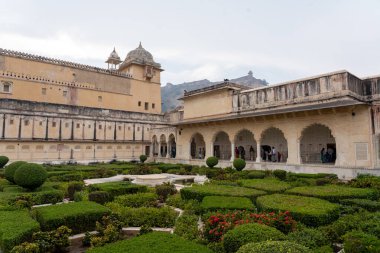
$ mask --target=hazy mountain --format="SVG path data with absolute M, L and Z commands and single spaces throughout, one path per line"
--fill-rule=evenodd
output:
M 200 80 L 191 82 L 187 82 L 180 84 L 175 85 L 171 83 L 167 83 L 166 86 L 161 87 L 162 104 L 162 111 L 164 112 L 172 110 L 182 103 L 177 99 L 182 96 L 185 90 L 189 91 L 210 86 L 221 82 L 222 81 L 216 82 L 211 82 L 205 78 L 204 80 Z M 252 71 L 248 71 L 248 75 L 234 79 L 230 79 L 230 82 L 248 86 L 254 88 L 258 87 L 267 86 L 268 84 L 265 79 L 258 79 L 254 77 Z

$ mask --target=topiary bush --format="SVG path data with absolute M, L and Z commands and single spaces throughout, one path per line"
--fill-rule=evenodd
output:
M 284 192 L 286 190 L 291 188 L 291 186 L 289 183 L 281 181 L 275 178 L 267 178 L 263 179 L 250 179 L 242 180 L 238 181 L 239 185 L 244 187 L 257 189 L 259 190 L 263 190 L 272 193 L 280 192 Z
M 286 236 L 289 241 L 292 241 L 302 245 L 311 249 L 315 249 L 329 244 L 329 242 L 326 236 L 321 230 L 313 228 L 303 228 L 290 233 Z
M 112 198 L 108 192 L 104 191 L 95 191 L 90 193 L 89 193 L 88 197 L 89 201 L 92 201 L 100 204 L 104 204 L 112 200 Z
M 283 240 L 286 238 L 284 234 L 275 228 L 260 224 L 256 223 L 252 223 L 250 224 L 246 224 L 238 226 L 231 230 L 226 233 L 223 239 L 224 248 L 227 253 L 232 253 L 237 251 L 241 246 L 251 242 L 258 242 L 270 240 Z
M 245 168 L 246 164 L 246 161 L 240 158 L 235 158 L 233 162 L 233 166 L 237 171 L 241 171 Z
M 169 195 L 173 195 L 177 193 L 177 191 L 175 185 L 168 182 L 169 183 L 164 183 L 160 185 L 156 185 L 155 188 L 156 193 L 159 197 L 161 201 L 165 201 Z
M 206 165 L 210 168 L 211 168 L 215 167 L 218 163 L 218 158 L 214 156 L 210 156 L 212 157 L 208 157 L 206 161 Z
M 147 156 L 145 155 L 140 155 L 140 157 L 139 158 L 141 163 L 143 163 L 147 160 Z
M 133 207 L 153 207 L 157 206 L 158 198 L 157 194 L 149 192 L 145 193 L 140 193 L 123 195 L 115 197 L 114 202 L 118 203 L 124 206 Z
M 274 170 L 273 173 L 274 176 L 281 180 L 286 180 L 287 172 L 284 170 Z
M 344 200 L 340 200 L 340 203 L 344 205 L 350 206 L 354 206 L 358 207 L 371 211 L 375 212 L 376 211 L 380 211 L 380 201 L 377 201 L 365 199 L 342 199 Z
M 7 180 L 12 183 L 15 183 L 14 178 L 14 174 L 17 169 L 22 165 L 26 164 L 26 162 L 22 161 L 17 161 L 10 164 L 5 168 L 4 175 Z
M 27 163 L 22 165 L 15 171 L 14 176 L 14 180 L 16 184 L 24 188 L 26 188 L 30 190 L 33 190 L 41 186 L 46 180 L 48 175 L 44 167 L 38 164 Z
M 0 156 L 0 168 L 2 168 L 9 162 L 9 158 L 5 156 Z
M 241 247 L 237 252 L 238 253 L 310 253 L 313 252 L 306 247 L 302 245 L 298 244 L 294 242 L 284 241 L 264 241 L 266 242 L 253 243 L 249 243 Z
M 67 194 L 70 200 L 73 200 L 74 198 L 74 196 L 75 192 L 79 192 L 79 191 L 83 190 L 84 186 L 84 183 L 82 182 L 70 182 L 68 185 L 67 190 Z
M 354 230 L 345 234 L 343 237 L 344 252 L 347 253 L 376 253 L 380 252 L 380 241 L 376 236 L 369 234 L 363 232 L 358 230 Z
M 331 203 L 325 200 L 320 199 L 311 197 L 298 196 L 281 194 L 272 194 L 274 195 L 269 195 L 257 197 L 256 204 L 259 210 L 266 211 L 290 211 L 295 220 L 297 220 L 309 226 L 317 226 L 330 223 L 336 219 L 339 215 L 340 206 L 337 204 Z
M 261 179 L 265 177 L 266 175 L 264 171 L 250 171 L 246 176 L 247 179 Z
M 357 188 L 338 185 L 326 185 L 322 186 L 302 187 L 298 187 L 291 189 L 287 190 L 285 193 L 305 196 L 314 197 L 325 199 L 332 202 L 338 202 L 342 199 L 347 199 L 351 198 L 356 199 L 377 199 L 378 195 L 378 191 L 374 189 L 362 188 Z
M 202 199 L 201 207 L 206 210 L 215 210 L 226 209 L 235 210 L 235 209 L 239 210 L 254 209 L 254 206 L 252 202 L 249 198 L 243 197 L 237 197 L 215 196 L 207 196 Z

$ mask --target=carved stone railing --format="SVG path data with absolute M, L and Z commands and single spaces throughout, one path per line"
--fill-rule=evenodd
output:
M 57 59 L 40 56 L 25 53 L 16 51 L 8 50 L 0 48 L 0 55 L 8 56 L 25 59 L 30 60 L 38 61 L 53 64 L 60 65 L 74 68 L 87 70 L 104 74 L 107 74 L 119 76 L 127 78 L 134 78 L 131 74 L 123 72 L 101 68 L 83 64 L 76 63 L 68 61 L 65 61 Z

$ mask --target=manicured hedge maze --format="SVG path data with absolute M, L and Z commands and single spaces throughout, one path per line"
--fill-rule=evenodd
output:
M 314 197 L 325 199 L 332 202 L 339 202 L 339 200 L 344 199 L 352 198 L 359 199 L 375 199 L 378 197 L 378 193 L 376 190 L 367 188 L 356 188 L 344 186 L 334 185 L 327 185 L 323 186 L 303 187 L 297 187 L 286 191 L 285 193 L 305 196 Z
M 266 194 L 266 192 L 254 189 L 224 185 L 207 184 L 205 185 L 195 185 L 191 187 L 188 187 L 181 189 L 181 197 L 186 200 L 191 199 L 195 199 L 201 201 L 206 196 L 225 196 L 246 197 L 254 200 L 256 197 L 261 196 Z
M 235 209 L 254 209 L 254 206 L 251 200 L 251 199 L 244 197 L 237 197 L 215 196 L 207 196 L 202 199 L 201 207 L 206 210 L 230 209 L 234 210 Z
M 145 235 L 133 238 L 134 239 L 120 241 L 115 243 L 109 244 L 103 247 L 94 248 L 86 252 L 91 253 L 126 253 L 124 252 L 133 253 L 198 253 L 212 253 L 212 251 L 205 246 L 184 239 L 176 235 L 166 233 L 158 232 L 154 232 Z
M 42 229 L 45 231 L 53 230 L 63 225 L 68 227 L 73 230 L 74 233 L 79 233 L 94 230 L 96 221 L 100 220 L 103 216 L 110 213 L 109 209 L 99 204 L 92 202 L 85 201 L 81 202 L 74 202 L 66 204 L 55 205 L 35 208 L 33 211 L 37 220 L 40 224 Z
M 37 221 L 33 220 L 29 214 L 27 210 L 18 211 L 14 210 L 12 211 L 0 211 L 0 247 L 3 252 L 8 252 L 15 246 L 22 243 L 26 240 L 30 239 L 33 233 L 39 230 L 39 225 Z
M 241 186 L 255 189 L 262 190 L 272 193 L 278 192 L 282 192 L 286 190 L 291 188 L 291 185 L 285 182 L 276 179 L 268 178 L 266 179 L 256 179 L 240 180 L 239 183 Z
M 266 211 L 290 211 L 291 215 L 297 220 L 307 225 L 312 226 L 317 226 L 329 223 L 338 218 L 340 206 L 336 204 L 321 199 L 310 197 L 299 196 L 280 194 L 274 194 L 272 195 L 262 196 L 257 198 L 256 203 L 257 207 L 261 210 Z

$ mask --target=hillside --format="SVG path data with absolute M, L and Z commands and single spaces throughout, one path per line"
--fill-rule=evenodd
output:
M 169 111 L 175 108 L 180 105 L 181 101 L 177 99 L 182 96 L 185 90 L 189 91 L 210 86 L 222 82 L 220 81 L 216 82 L 212 82 L 206 79 L 203 80 L 200 80 L 191 82 L 187 82 L 180 84 L 176 84 L 176 85 L 169 83 L 162 87 L 161 88 L 162 104 L 163 102 L 162 111 L 164 112 Z M 258 87 L 266 86 L 269 84 L 263 79 L 258 79 L 253 76 L 252 71 L 248 71 L 248 75 L 234 79 L 230 79 L 230 81 L 239 84 L 249 86 L 253 88 Z

